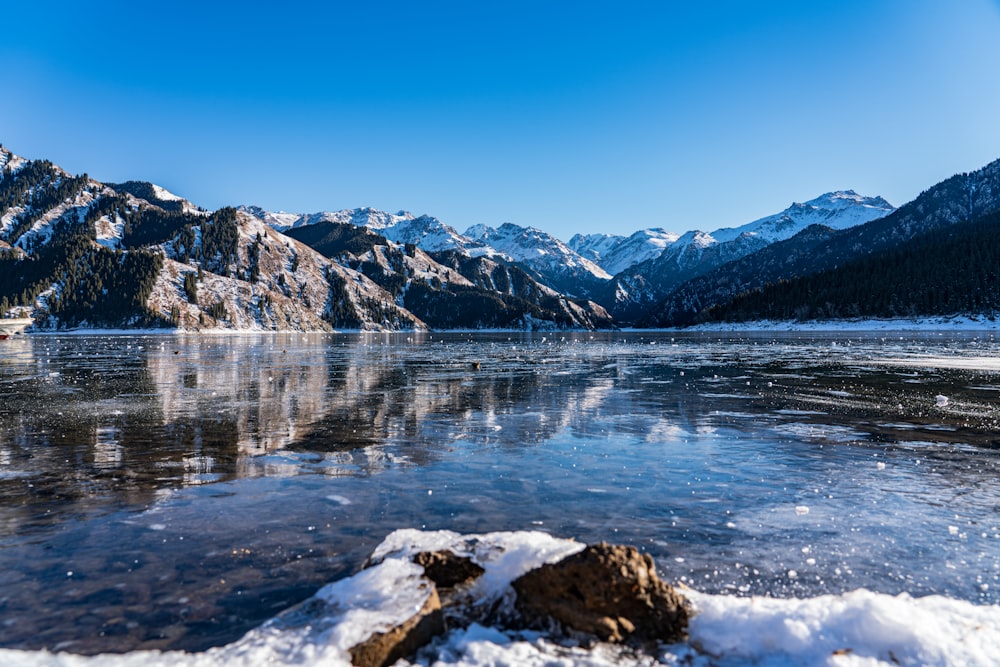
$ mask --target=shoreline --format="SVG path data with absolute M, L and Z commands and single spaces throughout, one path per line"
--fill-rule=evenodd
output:
M 305 335 L 336 335 L 340 334 L 399 335 L 502 333 L 553 335 L 560 333 L 626 333 L 631 334 L 704 332 L 708 333 L 833 332 L 891 332 L 910 333 L 915 332 L 1000 331 L 1000 319 L 986 316 L 937 316 L 935 317 L 834 320 L 764 320 L 703 324 L 686 327 L 596 329 L 571 329 L 537 330 L 493 328 L 417 329 L 385 330 L 339 329 L 334 331 L 314 330 L 285 330 L 217 328 L 194 330 L 159 328 L 106 328 L 92 327 L 61 330 L 46 329 L 25 331 L 17 335 L 45 336 L 68 335 L 125 335 L 200 336 L 300 334 Z

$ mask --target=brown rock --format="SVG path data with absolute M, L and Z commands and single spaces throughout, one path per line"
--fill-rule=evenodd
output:
M 425 576 L 431 580 L 441 589 L 448 589 L 475 579 L 481 576 L 486 571 L 470 558 L 458 555 L 446 550 L 434 552 L 421 552 L 413 557 L 413 562 L 424 568 Z
M 685 638 L 688 619 L 687 602 L 672 587 L 658 578 L 652 558 L 647 554 L 640 554 L 635 548 L 601 543 L 554 564 L 545 565 L 529 572 L 512 583 L 517 594 L 516 609 L 529 624 L 545 626 L 555 620 L 565 629 L 595 635 L 603 641 L 620 643 L 629 639 L 675 642 Z
M 421 609 L 410 619 L 384 633 L 376 633 L 363 642 L 350 649 L 351 661 L 355 667 L 387 667 L 403 657 L 409 656 L 445 630 L 444 622 L 440 600 L 435 587 L 431 584 L 431 593 Z

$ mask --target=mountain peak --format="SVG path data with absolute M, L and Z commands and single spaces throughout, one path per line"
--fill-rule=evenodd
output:
M 891 212 L 894 208 L 884 198 L 877 196 L 873 197 L 860 195 L 852 189 L 828 192 L 803 204 L 807 206 L 831 209 L 840 209 L 858 206 L 887 210 Z
M 852 190 L 839 190 L 826 193 L 803 203 L 794 203 L 783 211 L 734 228 L 725 228 L 714 231 L 711 235 L 721 243 L 749 234 L 769 243 L 790 238 L 810 225 L 819 224 L 836 229 L 844 229 L 866 223 L 891 213 L 896 209 L 882 197 L 863 196 Z

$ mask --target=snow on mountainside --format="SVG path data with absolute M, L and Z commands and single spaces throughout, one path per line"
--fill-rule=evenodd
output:
M 617 274 L 604 291 L 594 296 L 619 322 L 632 322 L 682 284 L 732 261 L 751 255 L 776 242 L 789 239 L 815 223 L 840 230 L 850 228 L 884 217 L 896 210 L 881 197 L 865 197 L 849 190 L 828 193 L 804 203 L 794 203 L 783 211 L 734 228 L 722 228 L 711 233 L 695 230 L 687 232 L 666 247 L 659 256 L 632 266 Z
M 434 328 L 514 328 L 519 329 L 606 328 L 614 326 L 605 310 L 597 304 L 570 299 L 533 279 L 526 271 L 501 260 L 483 256 L 474 257 L 454 251 L 428 253 L 417 246 L 397 244 L 365 227 L 325 221 L 287 231 L 288 235 L 306 244 L 342 265 L 359 271 L 388 291 L 397 303 Z
M 20 169 L 25 164 L 29 161 L 5 149 L 0 144 L 0 172 L 5 172 L 12 174 Z
M 257 207 L 225 208 L 211 213 L 158 185 L 144 181 L 109 184 L 70 174 L 46 160 L 25 160 L 0 147 L 0 249 L 15 263 L 7 276 L 0 275 L 0 300 L 10 308 L 29 308 L 50 327 L 91 325 L 216 327 L 262 329 L 401 328 L 473 326 L 528 328 L 612 326 L 608 313 L 627 324 L 684 282 L 791 236 L 814 223 L 841 230 L 878 218 L 894 209 L 882 198 L 863 197 L 852 191 L 833 192 L 740 227 L 675 235 L 658 228 L 641 230 L 627 236 L 596 234 L 575 236 L 568 244 L 538 229 L 508 223 L 495 227 L 474 224 L 463 234 L 432 216 L 365 208 L 307 214 L 270 212 Z M 324 224 L 365 231 L 371 239 L 350 232 L 324 229 Z M 984 198 L 985 185 L 967 198 L 970 206 Z M 317 229 L 295 241 L 283 232 Z M 139 272 L 130 283 L 127 271 Z
M 239 210 L 254 216 L 281 232 L 324 222 L 345 223 L 367 228 L 398 244 L 412 244 L 427 252 L 455 251 L 466 257 L 496 257 L 523 265 L 534 273 L 536 279 L 558 291 L 578 296 L 587 296 L 595 286 L 610 279 L 612 275 L 595 263 L 582 257 L 561 241 L 542 231 L 506 223 L 498 228 L 479 225 L 471 227 L 463 235 L 431 215 L 416 216 L 406 212 L 392 214 L 370 208 L 349 209 L 311 214 L 272 213 L 254 206 L 242 206 Z
M 724 228 L 710 233 L 717 242 L 722 243 L 733 240 L 743 234 L 751 234 L 769 243 L 790 238 L 812 224 L 819 224 L 836 229 L 844 229 L 866 223 L 892 213 L 896 209 L 883 198 L 862 196 L 851 190 L 827 193 L 804 203 L 794 203 L 783 211 L 735 228 Z
M 144 181 L 129 181 L 119 184 L 110 183 L 106 185 L 115 191 L 121 193 L 126 193 L 134 197 L 155 205 L 165 210 L 170 211 L 189 213 L 196 215 L 208 215 L 207 211 L 197 206 L 190 201 L 173 193 L 162 187 L 153 183 Z
M 332 262 L 307 246 L 282 235 L 251 216 L 226 208 L 211 214 L 159 186 L 141 180 L 112 185 L 69 174 L 47 160 L 25 160 L 0 147 L 0 248 L 6 261 L 0 280 L 0 302 L 5 312 L 30 313 L 39 328 L 123 326 L 193 329 L 214 328 L 241 330 L 330 330 L 335 327 L 379 330 L 425 328 L 423 321 L 398 305 L 384 289 L 360 273 Z
M 979 218 L 1000 213 L 1000 159 L 974 172 L 957 174 L 931 187 L 890 214 L 862 225 L 839 230 L 818 226 L 807 228 L 804 233 L 768 246 L 761 252 L 708 272 L 674 290 L 662 301 L 652 306 L 643 322 L 652 326 L 676 326 L 690 323 L 708 308 L 730 302 L 741 295 L 776 283 L 834 270 L 856 260 L 885 257 L 930 234 L 944 233 L 956 224 L 975 222 Z M 917 315 L 933 311 L 913 298 L 905 308 L 906 295 L 895 295 L 891 300 L 900 315 Z M 919 292 L 943 295 L 954 289 L 964 290 L 968 287 L 946 287 L 934 279 L 906 287 Z M 974 285 L 965 284 L 989 299 L 993 291 L 978 276 Z M 831 303 L 826 312 L 841 306 Z M 804 303 L 808 308 L 817 304 Z
M 659 256 L 667 246 L 679 240 L 679 235 L 660 228 L 652 228 L 638 231 L 627 237 L 605 234 L 575 235 L 568 243 L 569 247 L 585 258 L 593 261 L 608 273 L 613 275 L 642 262 Z
M 836 229 L 846 229 L 883 217 L 896 210 L 882 197 L 867 197 L 859 195 L 852 190 L 827 193 L 805 203 L 794 203 L 779 213 L 759 219 L 735 228 L 722 228 L 709 233 L 697 230 L 685 233 L 666 249 L 660 259 L 686 264 L 697 263 L 705 250 L 716 245 L 723 246 L 720 254 L 728 260 L 754 252 L 773 243 L 791 238 L 811 225 L 817 224 Z
M 369 207 L 311 214 L 276 213 L 267 211 L 255 206 L 241 206 L 239 210 L 254 216 L 281 232 L 323 222 L 346 223 L 367 228 L 396 243 L 415 245 L 426 251 L 455 250 L 469 255 L 490 254 L 489 250 L 461 235 L 453 228 L 428 215 L 415 216 L 411 213 L 404 211 L 393 214 Z
M 594 262 L 581 256 L 560 240 L 543 231 L 529 227 L 523 227 L 510 223 L 504 223 L 498 228 L 482 225 L 475 225 L 466 230 L 465 236 L 490 246 L 506 256 L 538 273 L 549 285 L 567 293 L 587 294 L 587 283 L 600 283 L 611 279 L 611 275 Z
M 599 264 L 604 256 L 625 241 L 626 236 L 604 233 L 594 233 L 590 234 L 576 234 L 566 243 L 569 247 L 583 257 Z
M 188 254 L 203 254 L 204 241 L 196 234 L 194 246 L 178 254 L 175 240 L 162 245 L 168 261 L 159 276 L 150 299 L 150 307 L 167 315 L 172 307 L 179 308 L 179 323 L 182 328 L 216 327 L 243 330 L 273 330 L 324 331 L 332 329 L 330 316 L 333 309 L 352 310 L 353 321 L 339 324 L 347 328 L 377 329 L 426 328 L 422 322 L 400 306 L 377 284 L 360 273 L 336 264 L 304 244 L 280 234 L 252 216 L 236 212 L 233 220 L 238 236 L 234 245 L 235 253 L 214 272 L 202 271 L 196 282 L 198 297 L 193 304 L 189 299 L 178 300 L 176 296 L 184 293 L 185 278 L 199 273 L 199 266 L 185 260 Z M 205 306 L 218 315 L 205 316 Z M 373 312 L 368 306 L 369 302 L 379 304 Z

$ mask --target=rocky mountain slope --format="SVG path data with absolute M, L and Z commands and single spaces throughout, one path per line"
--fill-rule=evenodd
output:
M 742 293 L 734 299 L 698 313 L 695 321 L 740 321 L 923 317 L 963 315 L 995 319 L 1000 311 L 1000 210 L 977 218 L 919 235 L 882 253 L 861 256 L 820 272 L 779 281 L 757 290 Z
M 317 222 L 277 218 L 268 224 L 258 212 L 226 208 L 210 213 L 154 184 L 138 181 L 107 185 L 84 176 L 72 176 L 47 160 L 26 160 L 0 147 L 0 314 L 34 316 L 37 328 L 92 327 L 161 327 L 186 329 L 281 330 L 331 330 L 335 328 L 382 330 L 425 328 L 429 325 L 405 306 L 406 301 L 427 312 L 438 326 L 537 328 L 611 326 L 610 318 L 595 304 L 573 301 L 519 274 L 502 262 L 494 262 L 480 285 L 412 246 L 392 242 L 374 232 L 357 254 L 328 255 L 276 230 L 315 227 Z M 366 229 L 376 228 L 429 244 L 428 234 L 435 228 L 442 233 L 440 247 L 449 248 L 449 231 L 430 217 L 383 217 L 368 208 L 351 219 L 352 230 L 364 216 Z M 452 310 L 462 317 L 444 317 Z
M 611 275 L 595 263 L 582 257 L 560 240 L 543 231 L 529 227 L 523 227 L 510 223 L 505 223 L 496 228 L 484 225 L 474 225 L 466 230 L 465 236 L 495 249 L 527 270 L 551 287 L 569 294 L 580 296 L 588 296 L 610 279 Z
M 355 269 L 379 284 L 395 298 L 396 302 L 435 328 L 548 328 L 552 326 L 583 328 L 607 328 L 613 326 L 612 320 L 603 308 L 594 303 L 567 297 L 536 281 L 523 270 L 502 260 L 486 256 L 473 257 L 456 250 L 427 253 L 415 244 L 395 245 L 369 229 L 349 223 L 321 222 L 288 230 L 289 235 L 304 242 L 341 264 Z
M 258 218 L 279 231 L 286 232 L 322 223 L 350 224 L 368 229 L 397 244 L 411 244 L 426 252 L 452 251 L 467 257 L 490 257 L 518 266 L 529 273 L 536 281 L 556 291 L 577 297 L 586 297 L 611 278 L 610 274 L 595 263 L 582 257 L 563 242 L 542 231 L 507 223 L 495 228 L 484 225 L 474 225 L 462 234 L 430 215 L 415 216 L 409 212 L 389 213 L 370 208 L 361 208 L 311 214 L 273 213 L 254 206 L 245 206 L 240 209 Z

